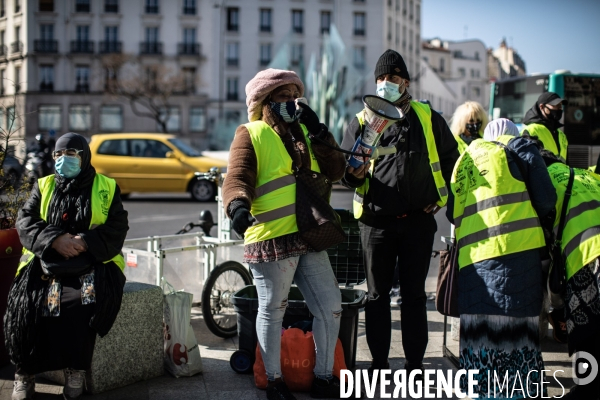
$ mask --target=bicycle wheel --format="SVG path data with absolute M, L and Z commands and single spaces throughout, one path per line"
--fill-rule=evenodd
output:
M 208 329 L 214 334 L 223 338 L 229 338 L 237 335 L 237 315 L 232 304 L 231 299 L 233 293 L 252 283 L 252 277 L 249 271 L 240 263 L 233 261 L 226 261 L 215 268 L 210 274 L 205 283 L 202 294 L 201 305 L 203 316 Z

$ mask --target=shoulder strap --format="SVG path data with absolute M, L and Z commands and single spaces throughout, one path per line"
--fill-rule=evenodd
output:
M 556 240 L 560 242 L 562 238 L 563 231 L 565 224 L 565 220 L 566 212 L 568 208 L 568 204 L 571 196 L 573 183 L 574 183 L 574 172 L 573 168 L 570 168 L 570 174 L 568 183 L 566 189 L 565 193 L 565 197 L 562 205 Z

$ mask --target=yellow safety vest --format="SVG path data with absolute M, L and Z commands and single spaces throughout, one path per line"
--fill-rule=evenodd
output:
M 91 196 L 91 202 L 92 216 L 90 224 L 90 230 L 106 222 L 110 206 L 114 197 L 116 186 L 115 180 L 97 173 L 94 179 Z M 43 220 L 47 222 L 48 211 L 55 186 L 55 175 L 50 175 L 37 180 L 41 195 L 40 210 L 40 215 Z M 23 254 L 17 271 L 17 275 L 30 262 L 34 255 L 31 251 L 23 248 Z M 103 262 L 104 263 L 113 262 L 123 271 L 125 267 L 124 257 L 119 254 L 111 259 Z
M 296 181 L 292 169 L 292 160 L 279 135 L 264 121 L 258 120 L 244 125 L 248 130 L 257 157 L 257 176 L 255 198 L 251 207 L 251 213 L 257 222 L 246 231 L 244 243 L 248 244 L 266 240 L 297 232 L 295 205 L 296 201 Z M 304 125 L 300 124 L 305 136 L 311 159 L 311 170 L 320 172 L 319 165 L 313 153 L 307 129 Z
M 600 256 L 600 176 L 583 169 L 574 168 L 575 175 L 573 183 L 572 194 L 569 201 L 566 213 L 565 222 L 561 243 L 561 248 L 566 259 L 566 265 L 567 279 L 569 279 L 584 266 Z M 548 167 L 549 174 L 557 193 L 556 216 L 554 227 L 556 233 L 559 221 L 570 171 L 567 165 L 560 163 L 555 163 Z
M 566 162 L 567 155 L 568 141 L 566 136 L 562 130 L 557 129 L 560 149 L 560 152 L 550 130 L 541 124 L 533 123 L 524 127 L 522 131 L 527 130 L 530 136 L 537 136 L 542 143 L 545 149 L 551 152 L 561 159 L 564 162 Z
M 594 173 L 596 173 L 596 167 L 597 167 L 595 164 L 594 166 L 590 166 L 589 168 L 589 172 L 590 171 Z
M 428 105 L 415 101 L 411 101 L 410 104 L 412 108 L 416 113 L 422 126 L 425 137 L 432 174 L 439 194 L 439 199 L 436 203 L 439 207 L 443 207 L 447 201 L 448 191 L 441 171 L 441 167 L 433 133 L 431 118 L 431 110 Z M 362 185 L 356 188 L 353 200 L 353 208 L 354 216 L 357 220 L 361 217 L 363 210 L 363 205 L 364 197 L 368 191 L 369 187 L 369 178 L 367 177 Z M 360 124 L 361 130 L 364 124 L 364 109 L 356 115 Z M 371 159 L 371 163 L 369 171 L 372 176 L 373 173 L 375 160 Z
M 455 197 L 453 214 L 455 222 L 459 269 L 474 263 L 508 254 L 539 248 L 545 246 L 544 235 L 537 215 L 531 203 L 525 183 L 514 178 L 510 172 L 504 148 L 496 144 L 477 138 L 469 146 L 456 163 L 451 180 L 451 189 Z M 497 140 L 502 143 L 508 143 L 514 136 L 501 137 Z
M 460 136 L 461 135 L 453 135 L 457 143 L 458 147 L 459 154 L 463 154 L 466 149 L 467 149 L 468 145 Z

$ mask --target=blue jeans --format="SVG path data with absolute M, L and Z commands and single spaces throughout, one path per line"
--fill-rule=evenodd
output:
M 332 376 L 335 348 L 337 341 L 342 310 L 341 303 L 341 293 L 326 252 L 311 253 L 274 262 L 249 264 L 255 280 L 259 302 L 259 307 L 256 325 L 258 340 L 268 379 L 273 380 L 282 376 L 280 355 L 281 345 L 281 330 L 292 280 L 296 283 L 302 294 L 310 311 L 314 315 L 313 330 L 316 352 L 316 363 L 314 372 L 317 377 L 329 380 Z

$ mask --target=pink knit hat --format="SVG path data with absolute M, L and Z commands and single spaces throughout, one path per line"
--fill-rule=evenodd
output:
M 278 87 L 289 84 L 295 84 L 298 88 L 301 97 L 304 95 L 304 86 L 297 74 L 293 71 L 289 71 L 270 68 L 257 73 L 255 77 L 250 80 L 246 86 L 245 90 L 246 94 L 246 101 L 249 121 L 252 122 L 261 118 L 262 108 L 262 103 L 271 92 Z

